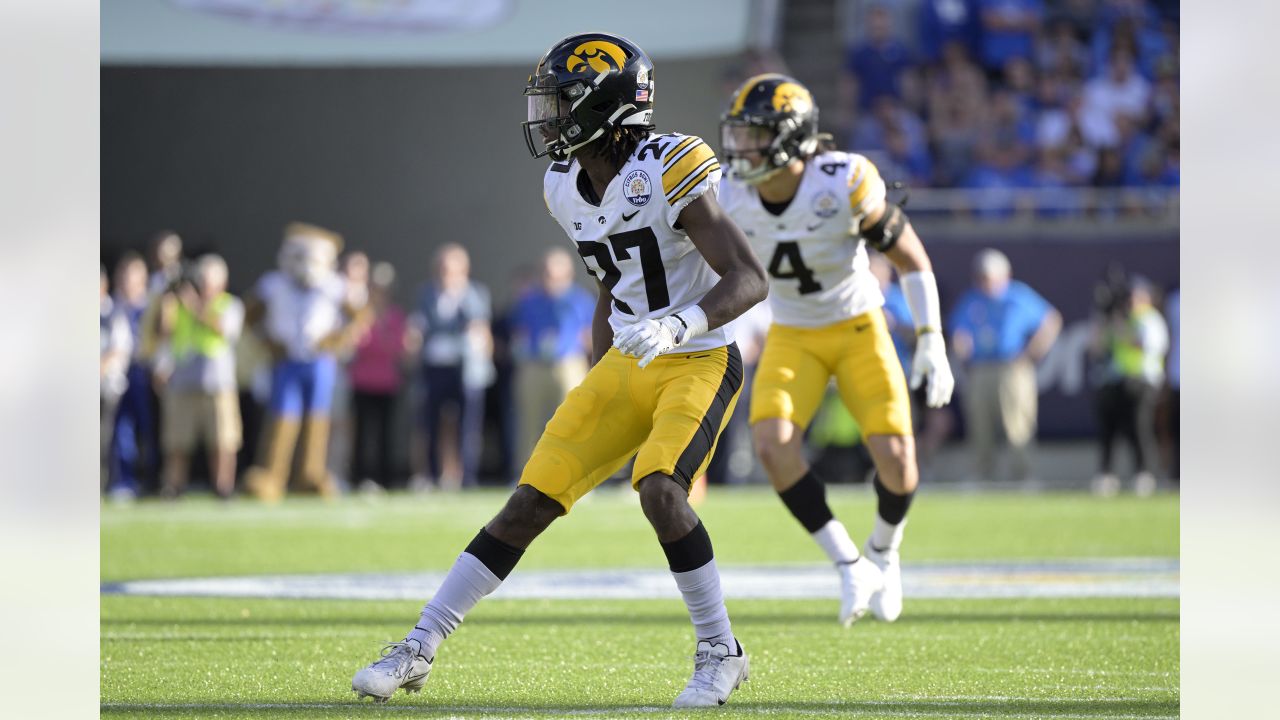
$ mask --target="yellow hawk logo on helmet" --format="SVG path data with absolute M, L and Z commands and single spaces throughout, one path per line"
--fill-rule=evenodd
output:
M 585 73 L 588 67 L 597 73 L 609 71 L 610 69 L 621 70 L 626 61 L 626 53 L 617 45 L 608 41 L 594 40 L 580 44 L 576 47 L 565 65 L 568 72 Z
M 807 89 L 797 83 L 785 82 L 778 85 L 773 94 L 772 105 L 775 111 L 805 113 L 813 107 L 812 97 Z

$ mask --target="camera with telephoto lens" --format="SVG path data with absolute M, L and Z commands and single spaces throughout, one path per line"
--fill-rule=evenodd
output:
M 1096 284 L 1093 291 L 1094 306 L 1097 312 L 1106 317 L 1120 317 L 1127 314 L 1127 307 L 1130 291 L 1130 281 L 1127 273 L 1119 263 L 1112 263 L 1108 268 L 1103 279 Z

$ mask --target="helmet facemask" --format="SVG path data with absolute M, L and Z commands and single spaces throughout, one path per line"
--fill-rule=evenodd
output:
M 721 138 L 722 156 L 727 160 L 732 178 L 753 185 L 763 182 L 787 164 L 790 158 L 780 146 L 778 134 L 769 125 L 738 121 L 726 121 L 721 123 Z
M 603 130 L 593 134 L 588 140 L 583 138 L 583 129 L 573 118 L 573 110 L 590 95 L 591 88 L 580 82 L 575 82 L 562 85 L 556 83 L 554 76 L 545 76 L 526 88 L 524 93 L 528 100 L 528 120 L 522 124 L 528 149 L 534 158 L 550 155 L 555 161 L 566 161 L 571 152 L 603 134 Z M 542 151 L 538 150 L 537 138 L 542 140 Z

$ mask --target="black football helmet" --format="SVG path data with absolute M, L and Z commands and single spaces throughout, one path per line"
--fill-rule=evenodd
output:
M 753 76 L 734 92 L 729 109 L 721 116 L 721 136 L 722 154 L 729 162 L 731 178 L 751 184 L 761 182 L 795 158 L 812 154 L 818 146 L 818 110 L 808 89 L 792 77 L 775 73 Z
M 534 158 L 550 155 L 556 161 L 567 160 L 571 152 L 603 136 L 618 126 L 635 126 L 652 130 L 654 79 L 653 64 L 645 52 L 632 42 L 620 36 L 598 32 L 572 35 L 556 43 L 541 57 L 523 92 L 528 98 L 528 119 L 522 126 L 528 148 Z M 540 150 L 537 139 L 543 142 Z

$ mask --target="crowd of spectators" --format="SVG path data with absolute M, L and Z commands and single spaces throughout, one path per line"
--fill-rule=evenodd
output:
M 499 437 L 497 481 L 511 481 L 555 408 L 588 371 L 594 296 L 574 282 L 575 261 L 564 248 L 549 250 L 515 285 L 510 304 L 494 312 L 488 289 L 471 278 L 468 250 L 452 242 L 437 249 L 433 268 L 407 311 L 395 302 L 396 268 L 354 249 L 341 255 L 342 237 L 317 226 L 294 223 L 285 228 L 278 268 L 253 281 L 243 300 L 226 292 L 230 269 L 216 253 L 185 259 L 180 236 L 166 230 L 153 239 L 149 260 L 131 251 L 117 259 L 113 280 L 102 267 L 100 309 L 103 490 L 122 502 L 150 493 L 177 498 L 189 485 L 193 457 L 203 456 L 209 465 L 204 477 L 215 494 L 230 498 L 238 489 L 268 501 L 299 490 L 328 496 L 348 488 L 374 494 L 391 488 L 454 489 L 476 485 L 480 472 L 487 393 L 515 387 L 490 412 Z M 501 350 L 495 358 L 495 331 L 501 334 Z M 400 460 L 407 445 L 408 469 Z
M 487 288 L 470 277 L 470 257 L 463 245 L 444 243 L 407 309 L 396 303 L 397 272 L 391 264 L 342 247 L 339 234 L 295 222 L 286 227 L 276 269 L 244 284 L 250 288 L 240 299 L 227 291 L 231 270 L 216 253 L 185 258 L 177 233 L 160 233 L 146 258 L 130 250 L 116 261 L 113 278 L 102 268 L 100 309 L 103 488 L 111 498 L 126 500 L 148 493 L 179 497 L 195 472 L 222 498 L 241 491 L 268 501 L 298 491 L 324 494 L 466 488 L 485 482 L 513 483 L 548 419 L 588 371 L 594 296 L 575 281 L 576 259 L 564 248 L 554 248 L 515 274 L 496 308 Z M 948 468 L 948 479 L 1037 483 L 1035 443 L 1039 413 L 1037 371 L 1063 328 L 1062 316 L 1033 288 L 1015 278 L 1009 258 L 995 249 L 980 249 L 972 256 L 972 287 L 949 304 L 946 329 L 961 391 L 954 406 L 932 409 L 913 396 L 913 414 L 922 467 L 926 472 L 962 420 L 971 468 Z M 1133 488 L 1144 495 L 1154 490 L 1158 473 L 1177 481 L 1178 294 L 1163 300 L 1151 282 L 1115 267 L 1094 289 L 1090 352 L 1100 458 L 1092 489 L 1107 496 L 1123 488 L 1113 461 L 1118 441 L 1132 448 Z M 744 411 L 731 419 L 708 477 L 712 482 L 741 483 L 758 479 Z M 870 264 L 886 298 L 885 311 L 901 363 L 908 366 L 915 338 L 909 313 L 884 258 L 873 252 Z M 816 449 L 857 446 L 857 430 L 836 405 L 818 419 L 809 439 Z M 749 377 L 770 317 L 765 302 L 737 321 L 736 332 Z M 1008 445 L 1008 463 L 999 463 L 1000 444 Z
M 1044 215 L 1077 211 L 1069 190 L 1076 188 L 1148 189 L 1153 197 L 1179 184 L 1179 16 L 1177 3 L 1145 0 L 874 0 L 847 3 L 857 31 L 845 57 L 840 112 L 832 114 L 840 144 L 873 157 L 886 178 L 903 180 L 914 187 L 966 188 L 992 199 L 1031 188 Z M 990 213 L 1009 214 L 1017 202 L 992 202 Z M 1136 205 L 1125 210 L 1139 210 L 1144 194 L 1135 192 Z

